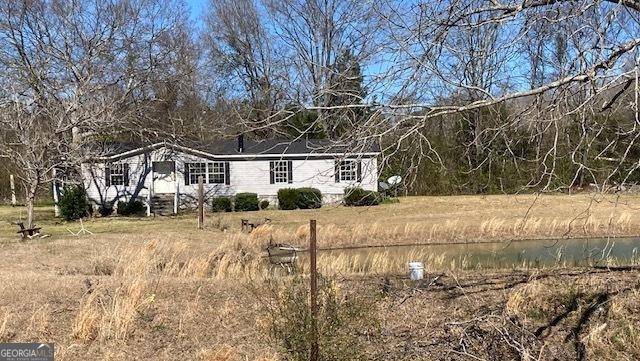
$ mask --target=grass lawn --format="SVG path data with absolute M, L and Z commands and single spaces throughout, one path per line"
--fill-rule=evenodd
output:
M 223 213 L 207 213 L 205 223 L 206 231 L 194 233 L 197 223 L 195 214 L 190 212 L 170 217 L 112 217 L 87 219 L 84 223 L 89 230 L 97 234 L 124 235 L 166 236 L 171 235 L 179 239 L 208 239 L 225 230 L 229 232 L 238 232 L 241 218 L 256 219 L 270 218 L 273 232 L 285 242 L 305 237 L 304 228 L 309 219 L 317 219 L 321 245 L 328 246 L 444 242 L 459 242 L 485 240 L 506 240 L 526 238 L 536 238 L 640 235 L 640 218 L 633 216 L 640 208 L 640 196 L 634 195 L 609 196 L 581 194 L 577 195 L 518 195 L 427 197 L 402 197 L 399 203 L 360 208 L 354 207 L 328 206 L 315 210 L 268 210 L 253 212 Z M 52 206 L 36 208 L 36 224 L 54 238 L 71 236 L 70 231 L 80 230 L 79 222 L 67 222 L 54 217 Z M 0 235 L 0 242 L 15 242 L 17 227 L 8 223 L 26 218 L 25 207 L 1 206 L 0 211 Z
M 0 207 L 0 342 L 55 342 L 56 360 L 280 360 L 284 355 L 269 336 L 262 300 L 287 277 L 276 277 L 278 269 L 266 265 L 264 247 L 269 240 L 305 244 L 308 219 L 318 219 L 320 245 L 325 247 L 359 245 L 500 240 L 543 237 L 629 235 L 640 234 L 640 223 L 634 215 L 640 207 L 640 197 L 634 195 L 612 196 L 567 195 L 521 196 L 406 197 L 398 203 L 369 208 L 326 207 L 316 210 L 281 211 L 270 210 L 247 213 L 207 214 L 205 231 L 197 231 L 194 213 L 172 217 L 144 218 L 113 217 L 86 219 L 85 226 L 96 234 L 75 238 L 66 228 L 77 231 L 81 225 L 55 218 L 51 207 L 37 207 L 36 222 L 50 238 L 19 241 L 15 226 L 8 224 L 24 217 L 24 208 Z M 461 361 L 459 343 L 477 359 L 518 359 L 523 352 L 540 360 L 575 359 L 575 349 L 584 350 L 588 359 L 638 359 L 640 346 L 636 330 L 640 329 L 638 270 L 618 271 L 550 268 L 542 270 L 516 269 L 505 271 L 428 269 L 426 276 L 434 282 L 417 287 L 406 280 L 406 260 L 380 260 L 364 272 L 354 259 L 337 256 L 329 259 L 321 255 L 318 262 L 324 274 L 337 280 L 335 290 L 344 298 L 364 295 L 376 300 L 376 306 L 366 312 L 380 321 L 380 329 L 361 338 L 369 358 L 380 360 L 449 359 Z M 250 234 L 239 233 L 240 219 L 272 218 L 273 223 Z M 601 299 L 608 301 L 592 315 L 594 301 Z

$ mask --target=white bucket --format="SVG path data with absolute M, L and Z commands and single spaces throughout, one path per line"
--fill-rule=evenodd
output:
M 410 262 L 409 265 L 409 275 L 411 280 L 419 280 L 423 279 L 424 273 L 424 266 L 422 262 Z

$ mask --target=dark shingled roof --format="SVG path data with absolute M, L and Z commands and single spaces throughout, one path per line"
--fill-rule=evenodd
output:
M 293 141 L 284 139 L 275 139 L 258 141 L 246 139 L 244 141 L 244 150 L 242 153 L 238 152 L 238 140 L 226 140 L 210 143 L 201 147 L 197 146 L 193 148 L 209 153 L 219 155 L 256 154 L 270 154 L 274 155 L 291 154 L 316 154 L 333 153 L 356 152 L 361 153 L 378 152 L 379 149 L 370 145 L 365 147 L 361 146 L 354 146 L 352 147 L 332 142 L 328 140 L 307 139 Z
M 238 152 L 238 139 L 230 139 L 218 140 L 202 144 L 178 144 L 182 146 L 214 155 L 255 155 L 259 154 L 280 155 L 303 154 L 320 154 L 335 153 L 339 154 L 346 153 L 352 154 L 361 153 L 373 153 L 380 152 L 379 146 L 373 143 L 365 144 L 358 144 L 346 145 L 322 139 L 304 139 L 298 140 L 274 139 L 257 141 L 244 138 L 244 152 Z M 105 156 L 114 156 L 126 152 L 152 145 L 148 144 L 128 142 L 101 143 L 99 151 Z

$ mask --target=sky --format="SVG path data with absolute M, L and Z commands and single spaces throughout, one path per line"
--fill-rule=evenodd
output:
M 210 0 L 186 0 L 187 4 L 190 8 L 191 11 L 190 16 L 193 21 L 198 23 L 202 20 L 200 18 L 202 13 L 204 10 L 205 6 L 208 2 Z

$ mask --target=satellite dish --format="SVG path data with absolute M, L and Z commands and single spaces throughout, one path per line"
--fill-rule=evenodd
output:
M 389 184 L 393 186 L 398 185 L 402 180 L 402 178 L 403 177 L 395 175 L 397 176 L 392 176 L 387 179 L 388 184 Z

